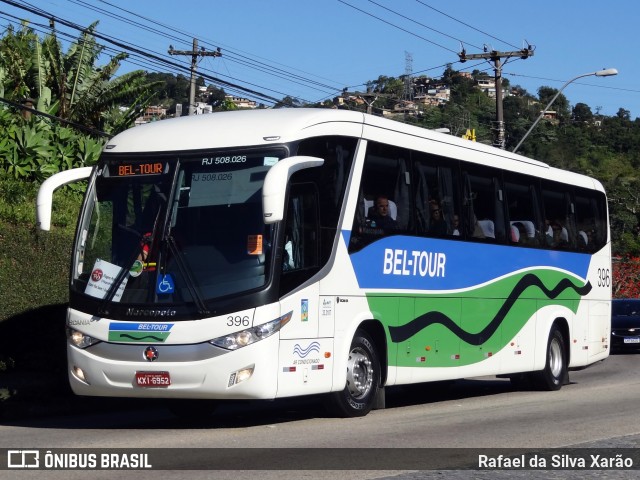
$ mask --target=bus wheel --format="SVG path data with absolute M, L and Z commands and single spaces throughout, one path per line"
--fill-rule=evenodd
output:
M 367 415 L 373 406 L 379 387 L 381 377 L 379 360 L 373 342 L 365 332 L 358 330 L 351 344 L 347 366 L 347 379 L 345 388 L 341 391 L 330 393 L 327 400 L 327 405 L 329 412 L 341 417 L 357 417 Z
M 547 348 L 546 363 L 545 368 L 537 375 L 537 386 L 544 390 L 553 391 L 559 390 L 562 386 L 567 375 L 567 356 L 562 332 L 554 325 L 550 332 Z

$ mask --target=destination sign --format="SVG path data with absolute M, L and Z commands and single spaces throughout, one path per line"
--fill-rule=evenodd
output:
M 124 163 L 112 165 L 109 170 L 112 176 L 124 177 L 131 176 L 161 175 L 166 171 L 164 162 L 146 162 L 142 163 L 136 162 L 137 163 L 130 162 L 132 163 Z

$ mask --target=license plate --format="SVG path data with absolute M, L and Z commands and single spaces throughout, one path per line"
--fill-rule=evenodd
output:
M 626 344 L 640 344 L 640 337 L 625 337 L 623 341 Z
M 171 383 L 170 376 L 169 372 L 136 372 L 135 376 L 136 386 L 146 388 L 161 387 L 168 387 Z

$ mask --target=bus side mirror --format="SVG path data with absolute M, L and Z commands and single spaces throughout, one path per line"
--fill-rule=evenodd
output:
M 63 185 L 87 178 L 91 175 L 92 167 L 82 167 L 63 171 L 53 175 L 43 182 L 39 189 L 36 202 L 36 213 L 37 225 L 41 230 L 50 231 L 53 191 Z
M 269 169 L 265 178 L 263 186 L 263 219 L 265 224 L 272 224 L 282 220 L 284 216 L 285 200 L 288 182 L 291 175 L 296 172 L 303 169 L 321 166 L 325 161 L 320 158 L 308 156 L 295 156 L 281 160 Z

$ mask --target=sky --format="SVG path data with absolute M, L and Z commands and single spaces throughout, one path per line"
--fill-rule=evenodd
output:
M 186 2 L 170 0 L 0 0 L 0 29 L 24 19 L 43 34 L 49 31 L 49 16 L 55 16 L 58 36 L 66 42 L 80 33 L 65 24 L 70 23 L 84 27 L 98 20 L 97 33 L 106 38 L 97 40 L 106 46 L 105 55 L 136 49 L 117 73 L 138 69 L 156 72 L 189 73 L 190 57 L 170 55 L 166 52 L 171 44 L 176 50 L 191 51 L 194 37 L 208 53 L 220 48 L 221 57 L 206 56 L 199 59 L 196 71 L 228 82 L 223 87 L 227 93 L 254 99 L 268 106 L 288 95 L 306 102 L 316 102 L 334 98 L 345 88 L 349 91 L 365 91 L 367 81 L 377 80 L 379 76 L 398 77 L 410 71 L 414 76 L 440 77 L 448 63 L 455 70 L 466 71 L 481 70 L 493 76 L 493 65 L 484 59 L 460 63 L 458 54 L 463 47 L 468 54 L 482 53 L 485 46 L 489 51 L 514 52 L 531 45 L 535 54 L 526 60 L 515 57 L 502 65 L 503 77 L 535 96 L 541 85 L 559 89 L 575 77 L 607 68 L 617 68 L 619 75 L 610 77 L 587 76 L 570 82 L 563 91 L 570 104 L 585 103 L 596 113 L 613 116 L 622 108 L 629 111 L 632 119 L 640 116 L 640 63 L 637 59 L 637 35 L 640 3 L 633 0 L 611 0 L 604 2 L 577 0 L 547 0 L 504 2 L 421 0 L 193 0 Z M 43 17 L 12 4 L 16 4 L 43 13 Z

